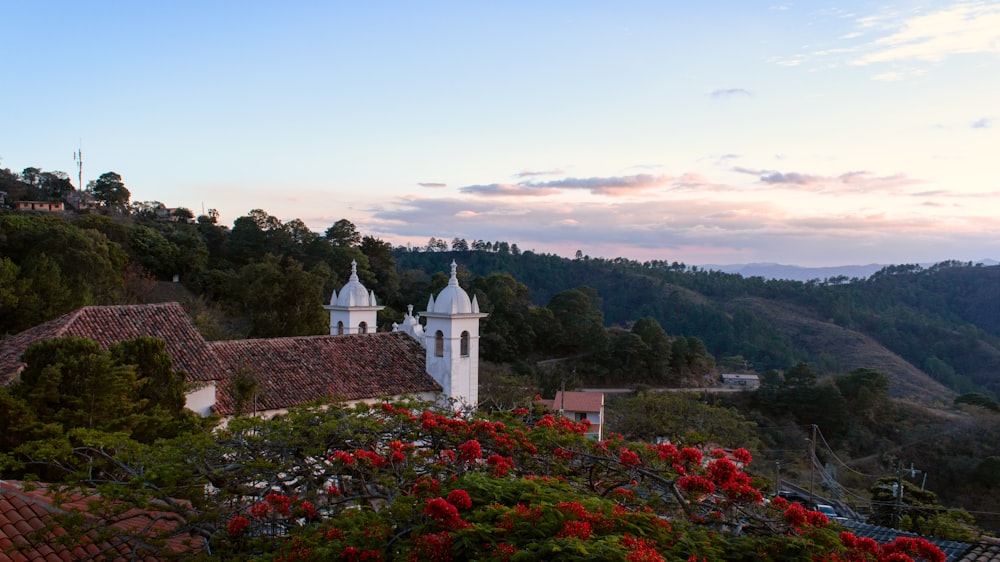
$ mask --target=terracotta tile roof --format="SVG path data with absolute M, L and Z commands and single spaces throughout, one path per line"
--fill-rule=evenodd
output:
M 981 540 L 965 553 L 965 555 L 958 559 L 958 562 L 996 562 L 1000 561 L 1000 539 L 991 537 L 982 537 Z
M 165 340 L 167 350 L 173 359 L 175 368 L 186 370 L 190 380 L 211 380 L 217 377 L 218 363 L 211 355 L 204 339 L 197 330 L 179 303 L 161 303 L 159 304 L 84 307 L 51 321 L 29 329 L 0 341 L 0 384 L 8 384 L 24 367 L 21 356 L 28 346 L 36 341 L 61 337 L 86 337 L 96 340 L 106 349 L 111 343 L 143 336 L 154 336 Z
M 541 402 L 551 409 L 557 411 L 561 409 L 571 412 L 600 412 L 604 402 L 604 394 L 599 392 L 567 391 L 557 391 L 554 399 L 550 400 L 543 399 Z
M 0 341 L 0 384 L 7 384 L 23 367 L 20 357 L 29 344 L 39 340 L 71 336 L 87 337 L 96 340 L 105 348 L 114 342 L 144 336 L 163 338 L 176 368 L 184 369 L 192 381 L 218 381 L 215 411 L 223 415 L 233 414 L 234 408 L 228 390 L 228 382 L 240 366 L 248 366 L 261 376 L 264 388 L 256 404 L 257 410 L 275 410 L 330 397 L 353 400 L 441 391 L 441 387 L 427 374 L 424 350 L 411 336 L 401 332 L 358 335 L 296 337 L 206 342 L 178 303 L 86 307 Z
M 70 561 L 87 559 L 155 561 L 159 559 L 148 551 L 137 550 L 137 545 L 124 533 L 105 540 L 98 540 L 94 532 L 86 536 L 89 540 L 78 540 L 76 546 L 63 546 L 57 538 L 66 535 L 67 531 L 54 522 L 53 515 L 74 511 L 87 512 L 89 498 L 78 496 L 62 503 L 58 507 L 53 504 L 53 497 L 46 488 L 41 487 L 28 491 L 20 482 L 0 481 L 0 562 L 16 562 L 40 560 L 55 561 Z M 128 522 L 115 527 L 124 531 L 150 526 L 155 530 L 170 531 L 171 524 L 162 519 L 153 520 L 157 513 L 133 510 L 123 514 Z M 166 548 L 174 557 L 181 553 L 194 553 L 201 550 L 202 541 L 189 535 L 167 539 Z M 37 536 L 33 533 L 48 526 L 50 532 L 42 536 Z
M 255 406 L 259 410 L 275 410 L 330 397 L 347 400 L 442 391 L 441 387 L 426 371 L 424 349 L 408 334 L 398 332 L 357 335 L 292 337 L 283 338 L 217 341 L 208 344 L 214 355 L 228 370 L 217 391 L 216 412 L 224 415 L 233 414 L 233 404 L 227 389 L 232 376 L 240 366 L 248 367 L 261 376 L 263 388 Z

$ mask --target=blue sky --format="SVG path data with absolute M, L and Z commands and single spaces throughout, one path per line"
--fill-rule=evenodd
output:
M 994 2 L 354 2 L 0 2 L 5 23 L 0 49 L 5 86 L 0 89 L 0 166 L 17 171 L 30 166 L 76 174 L 72 155 L 83 139 L 84 183 L 107 171 L 120 172 L 134 200 L 220 211 L 223 224 L 259 207 L 284 220 L 299 218 L 320 233 L 341 217 L 394 244 L 424 244 L 429 237 L 504 240 L 535 251 L 704 263 L 778 262 L 812 266 L 1000 258 L 1000 4 Z

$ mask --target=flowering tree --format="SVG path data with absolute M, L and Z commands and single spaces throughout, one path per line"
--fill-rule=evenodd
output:
M 943 560 L 930 545 L 900 545 L 891 551 L 831 528 L 824 515 L 778 500 L 767 504 L 742 468 L 752 460 L 748 450 L 710 451 L 629 442 L 616 435 L 599 442 L 584 437 L 589 425 L 526 409 L 488 415 L 462 415 L 437 410 L 425 404 L 400 402 L 370 406 L 301 408 L 277 419 L 238 418 L 209 438 L 164 444 L 119 459 L 109 454 L 101 474 L 108 474 L 114 462 L 132 471 L 113 492 L 106 481 L 102 489 L 113 496 L 120 514 L 122 501 L 135 505 L 140 490 L 147 505 L 154 496 L 159 510 L 171 509 L 179 523 L 170 530 L 209 538 L 212 553 L 224 557 L 284 560 L 593 560 L 799 560 Z

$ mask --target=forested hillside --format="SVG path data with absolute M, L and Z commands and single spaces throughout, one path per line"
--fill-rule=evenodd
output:
M 119 201 L 90 214 L 36 215 L 7 212 L 2 216 L 0 276 L 0 333 L 14 333 L 84 305 L 149 301 L 154 280 L 178 279 L 200 299 L 195 311 L 208 337 L 255 337 L 323 333 L 328 329 L 321 304 L 344 282 L 355 260 L 362 280 L 388 306 L 379 318 L 383 330 L 399 319 L 409 303 L 421 310 L 429 294 L 443 285 L 448 264 L 456 259 L 464 282 L 491 314 L 484 327 L 484 358 L 510 363 L 576 355 L 584 346 L 596 360 L 573 366 L 579 376 L 591 382 L 628 379 L 649 384 L 676 384 L 708 372 L 716 363 L 724 369 L 785 370 L 803 361 L 822 374 L 872 367 L 888 374 L 894 395 L 947 398 L 951 393 L 983 392 L 994 397 L 1000 394 L 1000 267 L 947 262 L 926 269 L 913 265 L 890 266 L 867 279 L 838 278 L 801 282 L 749 278 L 663 261 L 643 262 L 578 256 L 573 259 L 519 250 L 516 244 L 433 240 L 421 249 L 395 248 L 379 239 L 361 234 L 351 222 L 342 218 L 320 235 L 298 220 L 282 221 L 259 209 L 237 219 L 231 229 L 219 225 L 212 214 L 196 218 L 184 208 L 164 217 L 160 202 L 131 203 L 127 208 Z M 656 324 L 656 334 L 641 339 L 632 330 L 640 318 Z M 660 351 L 662 365 L 649 365 L 650 345 L 673 348 Z M 32 176 L 41 187 L 49 174 L 38 171 Z
M 993 430 L 1000 391 L 1000 268 L 950 262 L 927 268 L 910 265 L 888 267 L 867 279 L 828 279 L 805 283 L 747 278 L 664 261 L 641 263 L 625 259 L 567 258 L 521 250 L 508 242 L 433 241 L 420 249 L 398 247 L 360 232 L 349 220 L 339 219 L 319 234 L 298 219 L 283 221 L 258 208 L 236 219 L 231 228 L 218 224 L 215 213 L 199 216 L 155 202 L 130 202 L 117 174 L 106 175 L 110 186 L 92 211 L 52 214 L 0 211 L 0 338 L 88 305 L 180 300 L 207 339 L 328 334 L 328 318 L 321 306 L 345 283 L 355 261 L 360 279 L 387 306 L 379 315 L 379 330 L 389 330 L 411 303 L 419 313 L 431 294 L 444 287 L 450 262 L 456 260 L 460 282 L 490 315 L 482 324 L 481 394 L 484 408 L 508 409 L 560 388 L 589 384 L 639 388 L 713 386 L 718 371 L 758 372 L 764 380 L 760 391 L 735 398 L 644 393 L 610 402 L 609 421 L 633 439 L 650 440 L 667 435 L 679 442 L 745 444 L 760 451 L 764 468 L 779 460 L 788 476 L 809 477 L 802 455 L 803 429 L 815 424 L 830 441 L 824 461 L 855 459 L 851 467 L 882 475 L 901 457 L 933 469 L 942 499 L 971 508 L 987 508 L 1000 486 L 994 469 L 1000 461 Z M 31 196 L 60 197 L 37 184 L 18 188 Z M 15 174 L 5 180 L 23 183 Z
M 607 323 L 624 325 L 647 315 L 657 320 L 667 333 L 698 337 L 717 358 L 740 356 L 758 370 L 785 369 L 804 360 L 821 372 L 842 372 L 859 367 L 880 367 L 898 384 L 895 390 L 919 395 L 921 387 L 937 391 L 943 386 L 956 392 L 983 391 L 1000 394 L 1000 267 L 947 262 L 928 268 L 911 265 L 886 267 L 868 279 L 826 279 L 808 283 L 750 278 L 663 262 L 638 262 L 622 259 L 569 259 L 531 252 L 395 252 L 400 269 L 425 269 L 435 262 L 456 259 L 477 276 L 506 271 L 530 288 L 536 304 L 544 305 L 552 294 L 569 287 L 585 285 L 597 290 Z

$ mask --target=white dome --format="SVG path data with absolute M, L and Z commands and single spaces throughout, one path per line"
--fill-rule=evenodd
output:
M 435 300 L 432 296 L 427 310 L 435 313 L 456 314 L 478 313 L 478 305 L 475 300 L 471 300 L 467 293 L 459 285 L 457 278 L 457 264 L 453 261 L 451 265 L 451 276 L 448 284 L 439 294 Z
M 330 304 L 342 307 L 359 307 L 376 306 L 376 302 L 374 293 L 368 291 L 360 281 L 357 275 L 357 262 L 352 260 L 352 272 L 348 282 L 344 286 L 338 294 L 335 290 L 331 298 Z

